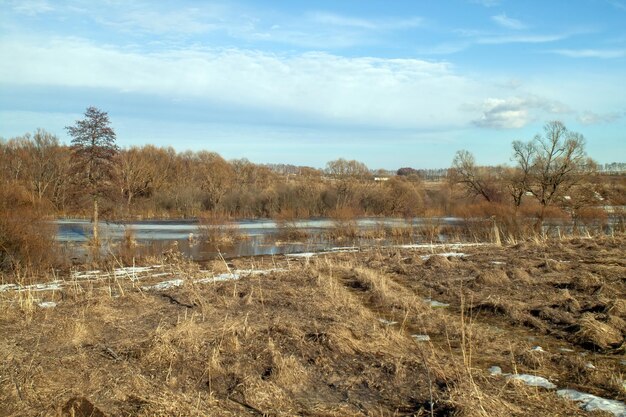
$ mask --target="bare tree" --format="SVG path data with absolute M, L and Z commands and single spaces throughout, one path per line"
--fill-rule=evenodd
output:
M 500 200 L 501 194 L 497 184 L 499 182 L 498 173 L 498 169 L 491 167 L 485 167 L 477 166 L 473 155 L 468 150 L 461 150 L 456 152 L 449 175 L 449 178 L 452 183 L 459 183 L 463 185 L 469 195 L 483 197 L 486 201 L 491 202 Z
M 221 156 L 214 152 L 200 151 L 197 155 L 199 166 L 196 173 L 198 183 L 201 189 L 205 194 L 205 198 L 204 205 L 206 209 L 215 210 L 228 191 L 233 185 L 235 181 L 235 174 L 230 164 L 224 160 Z
M 594 166 L 587 157 L 585 151 L 585 140 L 581 134 L 569 131 L 561 121 L 550 121 L 544 127 L 544 135 L 536 135 L 532 141 L 526 143 L 514 142 L 514 157 L 521 173 L 520 180 L 521 188 L 533 195 L 542 207 L 539 216 L 539 225 L 543 222 L 545 211 L 547 207 L 553 204 L 560 198 L 564 197 L 568 191 L 588 173 L 590 169 Z
M 111 186 L 114 174 L 114 163 L 118 148 L 115 142 L 116 136 L 114 131 L 110 126 L 108 114 L 94 107 L 89 107 L 84 114 L 85 118 L 76 121 L 74 126 L 65 127 L 72 138 L 72 164 L 71 169 L 77 184 L 83 192 L 91 197 L 93 204 L 93 242 L 98 245 L 98 199 L 106 193 L 107 189 Z
M 517 166 L 508 170 L 506 175 L 507 181 L 507 188 L 512 199 L 516 210 L 521 204 L 522 200 L 530 185 L 531 173 L 533 165 L 533 158 L 536 152 L 535 143 L 531 142 L 514 141 L 512 145 L 514 152 L 512 159 L 517 163 Z

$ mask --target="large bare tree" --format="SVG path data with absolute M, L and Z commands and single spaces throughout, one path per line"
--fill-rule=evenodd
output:
M 91 197 L 93 204 L 93 242 L 98 245 L 98 201 L 110 188 L 113 181 L 115 169 L 115 157 L 118 151 L 115 132 L 110 126 L 110 121 L 107 113 L 94 107 L 88 107 L 84 115 L 84 119 L 76 121 L 74 126 L 65 127 L 72 138 L 71 144 L 72 160 L 71 171 L 81 192 Z
M 497 183 L 500 181 L 500 169 L 495 167 L 490 167 L 478 166 L 475 161 L 473 154 L 466 150 L 461 150 L 456 152 L 449 174 L 449 180 L 453 183 L 459 183 L 465 188 L 467 193 L 472 196 L 479 196 L 490 202 L 495 202 L 501 200 L 501 193 Z
M 552 121 L 545 124 L 543 135 L 536 135 L 534 139 L 526 143 L 517 141 L 513 143 L 514 158 L 518 166 L 517 189 L 532 194 L 541 206 L 541 210 L 539 214 L 539 225 L 543 222 L 545 211 L 547 207 L 552 205 L 565 196 L 569 190 L 583 178 L 594 165 L 586 155 L 584 138 L 580 133 L 569 131 L 561 121 Z

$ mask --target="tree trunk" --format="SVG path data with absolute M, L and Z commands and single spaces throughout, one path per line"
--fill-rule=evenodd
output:
M 94 195 L 93 202 L 93 240 L 95 245 L 99 247 L 98 230 L 98 197 Z

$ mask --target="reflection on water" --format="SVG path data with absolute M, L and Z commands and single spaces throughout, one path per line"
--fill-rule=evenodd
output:
M 143 221 L 120 223 L 104 222 L 99 225 L 99 235 L 103 244 L 102 251 L 116 253 L 128 232 L 138 244 L 135 250 L 136 255 L 158 255 L 175 248 L 183 254 L 197 261 L 213 259 L 221 255 L 226 258 L 248 256 L 323 251 L 339 246 L 355 246 L 359 247 L 376 246 L 399 243 L 430 243 L 434 241 L 443 242 L 462 238 L 463 228 L 458 226 L 467 226 L 468 221 L 460 218 L 448 217 L 444 218 L 417 218 L 408 220 L 393 218 L 362 218 L 355 221 L 356 228 L 361 231 L 411 227 L 415 230 L 430 231 L 421 237 L 401 235 L 393 238 L 393 242 L 380 237 L 385 233 L 359 233 L 367 237 L 336 240 L 329 237 L 329 232 L 338 225 L 330 219 L 315 219 L 290 222 L 287 229 L 303 232 L 298 240 L 283 238 L 285 229 L 272 220 L 242 220 L 223 225 L 201 226 L 197 220 L 171 220 Z M 86 256 L 85 243 L 92 237 L 92 224 L 85 220 L 64 219 L 56 222 L 58 227 L 57 240 L 64 245 L 66 255 L 70 258 L 80 258 Z M 572 222 L 552 221 L 544 224 L 544 233 L 559 235 L 573 231 Z M 216 243 L 207 243 L 202 236 L 213 231 L 222 238 Z M 490 219 L 472 219 L 485 230 L 490 229 L 492 224 Z M 609 228 L 604 232 L 609 234 L 614 222 L 610 220 L 608 224 L 599 227 Z M 466 239 L 477 239 L 476 235 L 470 235 Z
M 358 238 L 332 242 L 324 232 L 336 226 L 334 221 L 326 219 L 314 219 L 290 222 L 289 227 L 303 232 L 304 237 L 295 242 L 281 240 L 281 229 L 273 220 L 246 220 L 233 222 L 226 226 L 204 226 L 211 228 L 222 228 L 221 233 L 232 233 L 234 237 L 229 243 L 207 243 L 202 240 L 203 229 L 196 220 L 157 221 L 145 221 L 122 223 L 100 223 L 99 228 L 99 236 L 107 245 L 104 250 L 108 250 L 120 244 L 127 232 L 131 232 L 138 245 L 138 254 L 159 254 L 169 250 L 174 246 L 182 253 L 196 260 L 214 259 L 220 253 L 227 258 L 247 256 L 281 254 L 327 250 L 338 245 L 359 247 L 386 244 L 386 240 Z M 87 242 L 92 236 L 92 225 L 89 221 L 66 219 L 57 221 L 58 230 L 57 241 L 64 243 L 71 257 L 78 257 L 86 255 L 82 243 Z M 364 230 L 388 227 L 418 226 L 425 223 L 424 219 L 409 220 L 389 218 L 364 218 L 356 220 L 356 227 L 360 230 Z M 434 220 L 440 225 L 454 226 L 461 223 L 461 219 L 453 218 L 440 218 Z

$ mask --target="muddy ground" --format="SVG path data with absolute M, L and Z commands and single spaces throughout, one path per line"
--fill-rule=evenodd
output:
M 13 416 L 273 416 L 431 415 L 438 416 L 573 416 L 616 415 L 583 410 L 580 404 L 558 396 L 557 389 L 569 388 L 620 402 L 625 402 L 626 254 L 624 238 L 573 239 L 502 246 L 395 247 L 301 256 L 243 258 L 200 266 L 177 259 L 159 260 L 158 265 L 145 270 L 76 274 L 47 287 L 4 287 L 0 294 L 0 415 Z M 542 376 L 557 388 L 529 386 L 515 376 Z M 502 375 L 488 370 L 493 366 L 501 367 Z

